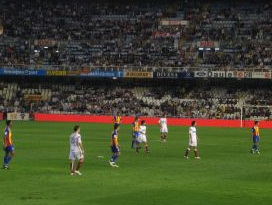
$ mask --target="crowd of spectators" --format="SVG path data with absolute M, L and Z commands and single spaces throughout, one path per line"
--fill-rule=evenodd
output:
M 271 58 L 272 54 L 272 4 L 266 1 L 205 1 L 189 0 L 180 2 L 162 3 L 154 1 L 146 1 L 139 3 L 112 3 L 105 1 L 43 1 L 39 0 L 31 1 L 0 0 L 0 22 L 3 33 L 0 37 L 0 62 L 1 66 L 15 67 L 19 65 L 34 68 L 76 69 L 96 66 L 125 67 L 197 67 L 243 68 L 250 67 L 266 69 L 270 69 L 272 64 Z M 189 22 L 182 25 L 163 25 L 161 21 L 165 19 Z M 201 41 L 208 42 L 209 46 L 199 50 Z
M 28 82 L 20 83 L 6 83 L 2 82 L 0 85 L 0 112 L 25 112 L 32 113 L 36 112 L 51 113 L 84 114 L 107 115 L 112 115 L 119 112 L 123 115 L 132 116 L 160 116 L 167 112 L 168 117 L 202 118 L 217 119 L 240 119 L 241 115 L 241 105 L 246 105 L 243 109 L 243 117 L 246 119 L 272 119 L 272 107 L 268 107 L 272 104 L 272 92 L 268 87 L 260 89 L 252 88 L 241 88 L 224 86 L 194 85 L 188 84 L 159 87 L 153 84 L 143 85 L 133 85 L 125 82 L 112 84 L 110 87 L 107 83 L 85 84 L 68 84 L 64 85 L 57 83 L 32 83 Z

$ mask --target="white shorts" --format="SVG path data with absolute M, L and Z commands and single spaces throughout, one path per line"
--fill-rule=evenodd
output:
M 140 135 L 137 137 L 137 141 L 138 143 L 147 142 L 147 140 L 146 135 Z
M 83 159 L 84 158 L 84 154 L 83 156 L 82 151 L 78 150 L 80 151 L 70 151 L 69 158 L 71 160 L 76 160 Z
M 162 127 L 161 129 L 160 127 L 160 132 L 163 133 L 168 133 L 168 128 L 166 127 Z
M 188 145 L 193 147 L 197 147 L 197 140 L 189 140 L 189 141 Z

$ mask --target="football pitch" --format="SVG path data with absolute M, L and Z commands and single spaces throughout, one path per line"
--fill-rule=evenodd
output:
M 60 123 L 14 122 L 12 131 L 15 144 L 16 155 L 10 163 L 10 170 L 0 170 L 0 204 L 21 205 L 67 205 L 71 204 L 106 205 L 143 205 L 220 205 L 241 204 L 245 205 L 254 204 L 263 205 L 272 203 L 272 130 L 266 129 L 261 129 L 260 155 L 248 153 L 251 146 L 250 129 L 213 128 L 203 127 L 198 127 L 200 160 L 194 160 L 192 151 L 189 160 L 185 160 L 183 156 L 187 146 L 188 136 L 188 127 L 169 127 L 169 137 L 167 143 L 160 143 L 159 126 L 147 126 L 147 132 L 151 153 L 145 154 L 142 148 L 138 154 L 131 148 L 131 125 L 122 125 L 119 134 L 119 141 L 121 145 L 121 155 L 117 162 L 120 168 L 111 168 L 108 162 L 111 155 L 110 146 L 110 136 L 113 126 L 108 124 L 98 124 L 78 123 L 81 127 L 81 132 L 85 153 L 85 163 L 81 170 L 83 176 L 69 176 L 69 137 L 75 123 Z M 2 131 L 5 123 L 1 122 Z M 4 153 L 2 151 L 1 160 Z

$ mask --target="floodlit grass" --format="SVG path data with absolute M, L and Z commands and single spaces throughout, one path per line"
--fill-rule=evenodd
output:
M 147 131 L 151 153 L 146 155 L 143 150 L 137 155 L 134 149 L 130 149 L 131 141 L 131 126 L 122 124 L 119 136 L 121 147 L 121 155 L 118 161 L 119 168 L 113 168 L 109 166 L 108 161 L 111 155 L 110 148 L 110 134 L 112 130 L 112 125 L 104 124 L 94 124 L 80 123 L 83 142 L 85 149 L 85 163 L 81 170 L 83 175 L 74 177 L 69 175 L 69 136 L 75 123 L 48 123 L 26 122 L 14 122 L 13 128 L 16 156 L 11 162 L 9 170 L 0 170 L 0 204 L 21 205 L 66 205 L 71 204 L 106 205 L 121 205 L 125 204 L 132 205 L 140 204 L 155 205 L 203 205 L 258 204 L 272 204 L 272 130 L 261 130 L 262 139 L 260 147 L 261 155 L 255 155 L 248 153 L 251 146 L 249 129 L 211 128 L 198 127 L 200 160 L 195 160 L 192 152 L 189 160 L 185 160 L 183 156 L 187 145 L 188 127 L 169 127 L 169 142 L 161 144 L 159 140 L 159 126 L 148 126 Z M 3 121 L 0 126 L 4 129 Z

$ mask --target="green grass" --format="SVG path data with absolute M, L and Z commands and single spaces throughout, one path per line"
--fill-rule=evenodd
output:
M 227 205 L 272 204 L 272 145 L 271 130 L 261 130 L 262 139 L 260 147 L 261 156 L 249 154 L 249 149 L 251 145 L 249 129 L 211 128 L 198 127 L 198 134 L 200 139 L 199 146 L 200 160 L 193 160 L 192 152 L 189 161 L 183 158 L 187 143 L 188 133 L 188 127 L 169 127 L 169 141 L 163 145 L 159 141 L 159 127 L 150 125 L 147 129 L 151 153 L 147 155 L 142 152 L 138 155 L 130 148 L 131 138 L 131 126 L 121 125 L 119 139 L 121 146 L 121 155 L 118 160 L 119 168 L 111 168 L 107 162 L 111 154 L 109 146 L 112 125 L 79 123 L 85 148 L 85 163 L 82 169 L 83 176 L 73 177 L 69 175 L 69 163 L 68 159 L 69 149 L 69 143 L 68 139 L 74 123 L 47 123 L 25 122 L 14 122 L 13 129 L 14 140 L 16 144 L 16 156 L 11 162 L 11 170 L 0 170 L 0 204 L 23 205 L 67 205 L 71 204 L 106 205 L 140 204 L 157 205 Z M 4 129 L 3 121 L 0 126 Z M 99 159 L 98 156 L 105 156 Z

